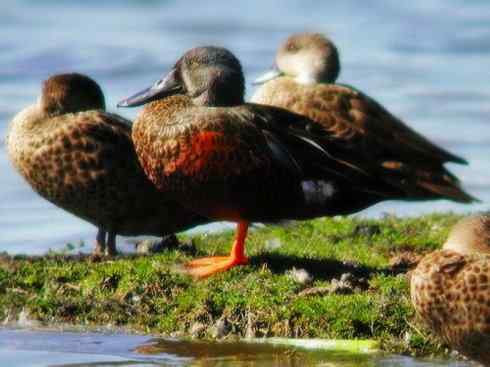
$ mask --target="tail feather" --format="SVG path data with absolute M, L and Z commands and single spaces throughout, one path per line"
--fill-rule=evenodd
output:
M 434 197 L 438 197 L 452 200 L 461 203 L 467 203 L 480 202 L 480 200 L 473 196 L 467 193 L 461 188 L 455 185 L 446 185 L 433 182 L 428 182 L 420 181 L 419 186 L 424 188 Z M 429 194 L 429 200 L 431 197 Z
M 386 172 L 385 177 L 389 177 L 390 183 L 400 187 L 404 193 L 402 200 L 419 200 L 442 199 L 452 200 L 456 202 L 465 203 L 479 202 L 480 200 L 464 191 L 461 187 L 459 179 L 442 165 L 423 167 L 420 165 L 416 167 L 400 162 L 383 162 L 382 167 L 391 172 Z

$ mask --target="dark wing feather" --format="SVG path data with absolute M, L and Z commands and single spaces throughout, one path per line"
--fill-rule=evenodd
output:
M 347 149 L 335 139 L 328 135 L 312 121 L 302 116 L 283 109 L 274 107 L 249 104 L 246 106 L 252 110 L 255 117 L 254 123 L 258 125 L 263 130 L 267 131 L 281 141 L 298 163 L 303 172 L 304 179 L 319 179 L 332 178 L 360 191 L 367 192 L 383 197 L 400 196 L 404 194 L 397 185 L 383 179 L 384 175 L 378 175 L 383 169 L 377 166 L 357 153 L 353 155 L 351 149 Z
M 270 132 L 266 130 L 262 129 L 262 133 L 263 133 L 268 146 L 277 162 L 289 171 L 294 175 L 299 176 L 303 175 L 302 169 L 296 160 L 286 147 L 275 135 Z
M 300 164 L 307 177 L 313 177 L 326 174 L 342 180 L 352 187 L 365 192 L 375 193 L 380 196 L 394 199 L 413 200 L 440 198 L 449 198 L 461 202 L 471 202 L 477 200 L 463 191 L 450 173 L 442 167 L 425 166 L 421 164 L 412 164 L 408 162 L 379 160 L 367 150 L 357 144 L 346 142 L 344 138 L 328 131 L 320 124 L 305 117 L 277 107 L 256 105 L 250 104 L 250 108 L 254 109 L 255 115 L 259 116 L 257 123 L 262 124 L 284 141 Z
M 446 198 L 465 203 L 478 200 L 462 190 L 458 179 L 444 167 L 444 163 L 449 161 L 466 164 L 465 160 L 450 153 L 432 143 L 427 139 L 410 128 L 369 97 L 350 87 L 332 84 L 310 86 L 299 86 L 293 82 L 284 80 L 274 88 L 281 90 L 280 98 L 274 93 L 268 93 L 262 102 L 281 107 L 304 115 L 318 123 L 296 121 L 297 128 L 315 137 L 314 141 L 322 141 L 321 145 L 336 159 L 372 175 L 381 175 L 384 181 L 401 189 L 403 193 L 398 199 L 411 200 Z M 295 129 L 290 124 L 285 123 L 289 133 Z

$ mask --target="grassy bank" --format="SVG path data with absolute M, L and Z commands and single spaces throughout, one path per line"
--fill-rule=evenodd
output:
M 141 256 L 123 256 L 108 260 L 79 256 L 51 255 L 37 258 L 0 256 L 0 320 L 14 321 L 23 310 L 32 318 L 47 323 L 65 323 L 88 326 L 121 326 L 132 330 L 178 336 L 217 338 L 275 336 L 329 338 L 373 338 L 379 340 L 385 350 L 415 354 L 441 353 L 442 347 L 430 339 L 418 323 L 410 306 L 406 268 L 420 255 L 437 248 L 443 241 L 450 227 L 459 217 L 452 215 L 433 215 L 410 219 L 385 218 L 381 220 L 324 219 L 292 224 L 285 227 L 270 227 L 252 230 L 248 241 L 247 252 L 251 257 L 251 264 L 197 283 L 178 272 L 175 265 L 198 256 L 228 253 L 233 233 L 181 238 L 184 244 L 166 249 L 160 254 Z

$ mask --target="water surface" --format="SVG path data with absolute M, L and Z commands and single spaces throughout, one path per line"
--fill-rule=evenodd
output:
M 113 333 L 79 333 L 4 329 L 0 329 L 0 360 L 4 366 L 15 367 L 85 367 L 132 366 L 137 367 L 160 366 L 203 366 L 210 367 L 227 366 L 240 367 L 251 366 L 274 367 L 313 366 L 346 367 L 434 367 L 438 366 L 459 367 L 470 367 L 469 363 L 456 361 L 438 360 L 421 360 L 400 356 L 348 354 L 321 350 L 248 342 L 223 342 L 183 341 Z

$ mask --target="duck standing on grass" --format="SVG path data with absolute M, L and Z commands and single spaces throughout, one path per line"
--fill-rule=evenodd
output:
M 347 145 L 324 129 L 321 125 L 303 116 L 275 107 L 244 103 L 244 79 L 240 63 L 228 50 L 216 47 L 198 47 L 185 53 L 166 76 L 148 88 L 119 103 L 120 108 L 147 104 L 136 119 L 133 129 L 133 139 L 139 159 L 147 175 L 157 187 L 191 210 L 213 219 L 234 221 L 238 223 L 235 241 L 229 256 L 198 259 L 185 265 L 188 273 L 197 277 L 204 277 L 248 262 L 243 249 L 250 221 L 273 222 L 285 219 L 304 219 L 322 216 L 353 213 L 380 201 L 393 198 L 408 199 L 415 188 L 402 175 L 395 177 L 386 175 L 387 169 L 378 163 L 365 158 L 362 149 Z
M 490 367 L 490 215 L 479 215 L 461 219 L 452 229 L 447 240 L 443 246 L 442 250 L 436 251 L 424 257 L 413 272 L 411 276 L 411 300 L 417 312 L 433 332 L 453 348 L 457 350 L 464 355 Z
M 115 235 L 139 235 L 144 234 L 161 236 L 206 222 L 205 218 L 184 209 L 159 192 L 146 177 L 138 162 L 131 139 L 131 122 L 117 115 L 105 112 L 105 100 L 101 89 L 95 81 L 84 75 L 73 73 L 52 76 L 43 83 L 42 94 L 38 102 L 28 107 L 15 116 L 10 125 L 6 140 L 8 156 L 16 169 L 37 193 L 49 201 L 98 227 L 95 253 L 112 255 L 116 253 Z
M 385 167 L 387 176 L 404 176 L 411 184 L 414 189 L 406 200 L 449 199 L 464 203 L 474 201 L 472 197 L 460 189 L 458 179 L 443 167 L 445 162 L 466 164 L 465 160 L 439 147 L 410 128 L 371 98 L 350 86 L 335 83 L 340 71 L 339 55 L 336 47 L 329 39 L 318 33 L 299 33 L 291 36 L 281 45 L 276 54 L 275 68 L 256 80 L 255 84 L 262 84 L 252 98 L 252 102 L 280 107 L 304 115 L 320 124 L 327 132 L 347 145 L 352 145 L 368 159 L 372 160 Z

